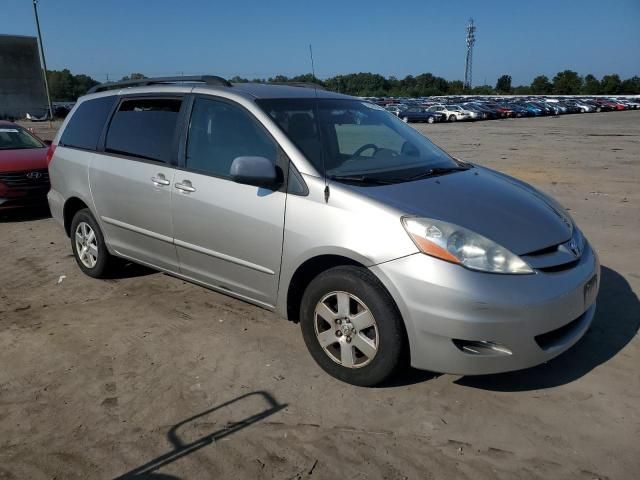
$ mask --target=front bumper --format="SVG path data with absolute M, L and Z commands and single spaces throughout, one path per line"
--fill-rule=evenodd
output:
M 595 299 L 599 287 L 600 267 L 597 255 L 588 245 L 579 262 L 570 269 L 552 273 L 539 272 L 529 275 L 508 275 L 477 272 L 418 253 L 371 267 L 371 271 L 382 281 L 393 297 L 404 319 L 409 340 L 412 367 L 438 372 L 469 375 L 496 373 L 527 368 L 546 362 L 568 349 L 584 335 L 591 323 L 595 312 Z M 473 353 L 460 348 L 460 342 L 490 342 L 506 347 L 511 353 L 488 351 Z M 585 296 L 585 286 L 593 277 L 589 295 Z
M 0 195 L 0 211 L 5 211 L 9 210 L 45 206 L 47 203 L 47 191 L 42 192 L 28 192 L 28 194 L 20 195 Z
M 50 189 L 50 185 L 47 178 L 41 178 L 42 174 L 37 170 L 33 171 L 41 176 L 36 179 L 32 179 L 26 176 L 28 172 L 1 172 L 0 177 L 0 210 L 9 210 L 19 208 L 34 207 L 46 205 L 47 201 L 47 193 Z

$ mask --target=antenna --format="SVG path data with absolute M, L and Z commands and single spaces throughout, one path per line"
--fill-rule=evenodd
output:
M 312 44 L 309 44 L 310 57 L 312 72 L 313 78 L 315 83 L 316 77 L 315 73 L 314 60 L 313 55 Z
M 330 194 L 330 190 L 328 185 L 325 162 L 325 154 L 324 149 L 321 150 L 322 160 L 322 164 L 324 180 L 325 183 L 324 194 L 325 203 L 328 203 L 329 198 Z M 314 85 L 315 101 L 316 99 L 315 112 L 314 112 L 316 123 L 317 133 L 320 137 L 321 134 L 319 120 L 318 96 L 317 89 Z M 313 80 L 316 81 L 314 61 L 313 55 L 312 44 L 309 44 L 309 49 L 311 65 Z
M 472 67 L 473 49 L 475 42 L 475 35 L 476 29 L 474 21 L 471 17 L 468 24 L 466 28 L 467 33 L 466 40 L 467 47 L 465 68 L 464 83 L 464 89 L 470 89 L 472 85 Z

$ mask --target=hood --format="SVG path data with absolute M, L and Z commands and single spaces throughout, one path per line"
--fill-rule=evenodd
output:
M 475 167 L 468 170 L 417 181 L 377 187 L 356 187 L 358 192 L 409 215 L 431 218 L 445 221 L 464 227 L 488 238 L 518 255 L 528 253 L 568 241 L 571 237 L 572 227 L 570 218 L 556 202 L 527 184 L 506 175 L 481 167 Z
M 42 148 L 7 150 L 0 150 L 0 173 L 11 172 L 26 171 L 40 169 L 46 169 L 47 165 L 46 161 L 47 147 Z

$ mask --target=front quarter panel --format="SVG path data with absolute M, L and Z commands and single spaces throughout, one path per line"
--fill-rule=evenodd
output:
M 281 277 L 277 309 L 281 315 L 286 316 L 286 298 L 290 281 L 298 267 L 308 260 L 321 255 L 337 255 L 349 258 L 368 267 L 418 252 L 415 245 L 402 227 L 400 213 L 373 200 L 357 194 L 335 183 L 330 184 L 330 194 L 327 203 L 324 197 L 325 184 L 323 178 L 307 175 L 303 175 L 310 192 L 308 196 L 289 195 L 287 199 Z

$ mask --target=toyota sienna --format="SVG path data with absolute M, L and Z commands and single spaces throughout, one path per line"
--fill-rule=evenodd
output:
M 301 326 L 303 340 L 318 365 L 334 377 L 356 385 L 371 386 L 387 380 L 407 359 L 416 369 L 470 375 L 523 369 L 545 362 L 571 347 L 582 337 L 593 319 L 600 272 L 598 257 L 565 209 L 545 194 L 516 179 L 484 167 L 453 158 L 394 115 L 372 103 L 309 85 L 232 84 L 216 76 L 147 79 L 101 85 L 78 101 L 51 145 L 49 204 L 54 218 L 63 226 L 80 269 L 90 277 L 105 277 L 120 259 L 135 262 L 271 310 Z

